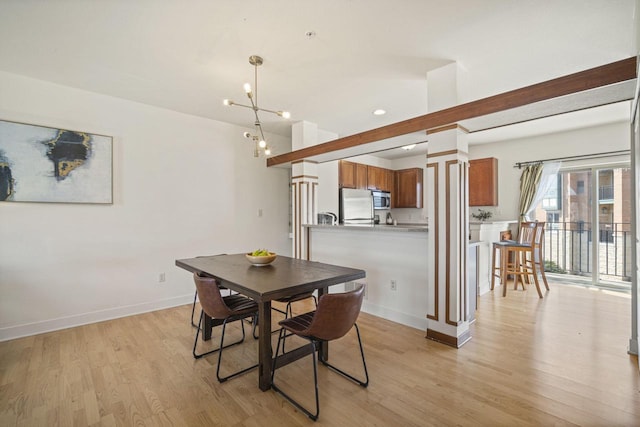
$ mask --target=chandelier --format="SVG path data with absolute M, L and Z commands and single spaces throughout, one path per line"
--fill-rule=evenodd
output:
M 254 142 L 255 146 L 254 151 L 254 157 L 258 157 L 262 149 L 265 155 L 271 155 L 271 151 L 266 141 L 264 136 L 261 123 L 258 114 L 259 111 L 270 112 L 286 119 L 290 119 L 290 113 L 286 111 L 275 111 L 258 107 L 258 95 L 257 72 L 258 66 L 263 65 L 263 58 L 256 55 L 249 56 L 249 63 L 254 66 L 254 90 L 249 83 L 244 83 L 244 89 L 251 105 L 240 104 L 228 99 L 224 99 L 223 103 L 227 106 L 235 105 L 253 110 L 255 117 L 255 134 L 248 132 L 244 132 L 243 136 L 248 139 Z

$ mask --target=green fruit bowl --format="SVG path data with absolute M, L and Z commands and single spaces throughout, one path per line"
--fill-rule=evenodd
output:
M 259 256 L 254 256 L 250 253 L 247 253 L 246 256 L 247 259 L 252 265 L 257 266 L 264 266 L 268 265 L 273 262 L 276 258 L 277 257 L 276 253 L 272 252 L 269 252 L 269 255 Z

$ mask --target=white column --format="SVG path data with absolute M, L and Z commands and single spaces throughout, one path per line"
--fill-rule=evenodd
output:
M 429 222 L 429 270 L 428 277 L 429 305 L 427 333 L 428 338 L 456 347 L 460 347 L 471 338 L 469 326 L 471 318 L 468 283 L 467 261 L 469 228 L 468 219 L 468 152 L 467 131 L 455 124 L 434 130 L 428 130 L 428 148 L 425 184 L 426 192 L 432 194 L 427 203 Z M 427 73 L 429 112 L 441 110 L 458 104 L 458 79 L 460 72 L 458 65 L 454 63 Z
M 292 252 L 294 258 L 308 259 L 307 237 L 303 225 L 317 223 L 317 190 L 318 182 L 317 163 L 309 161 L 301 161 L 292 164 L 291 190 L 292 194 Z M 303 121 L 293 124 L 292 129 L 292 149 L 296 150 L 317 144 L 318 134 L 317 125 Z
M 430 260 L 433 267 L 429 269 L 429 278 L 428 285 L 430 300 L 430 311 L 427 315 L 428 322 L 427 337 L 459 348 L 470 339 L 469 322 L 471 318 L 468 283 L 467 261 L 469 228 L 468 223 L 468 149 L 465 132 L 458 128 L 433 134 L 429 138 L 429 151 L 427 155 L 426 191 L 434 195 L 429 200 L 428 212 L 429 220 L 429 246 Z

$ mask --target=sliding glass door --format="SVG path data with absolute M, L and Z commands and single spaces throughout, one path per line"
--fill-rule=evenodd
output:
M 550 189 L 535 211 L 535 220 L 546 222 L 545 245 L 546 270 L 552 273 L 563 274 L 565 278 L 586 279 L 591 284 L 625 290 L 629 290 L 632 264 L 630 224 L 631 218 L 630 193 L 630 169 L 624 166 L 616 167 L 607 166 L 565 170 L 558 174 L 557 185 Z

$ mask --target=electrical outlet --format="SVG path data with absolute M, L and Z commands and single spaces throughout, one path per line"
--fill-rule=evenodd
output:
M 397 282 L 395 280 L 391 280 L 390 283 L 390 287 L 392 291 L 396 291 L 397 289 Z
M 158 282 L 164 282 L 166 281 L 166 277 L 164 272 L 160 272 L 162 273 L 159 273 L 158 278 Z

